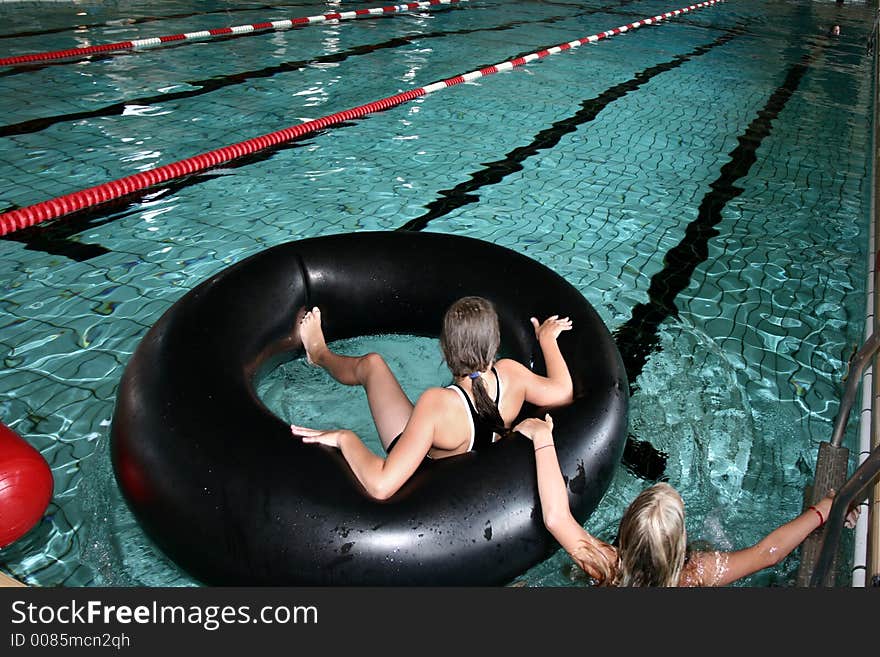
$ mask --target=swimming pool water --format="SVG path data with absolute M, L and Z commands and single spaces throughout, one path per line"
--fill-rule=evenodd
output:
M 284 241 L 338 232 L 402 228 L 469 235 L 511 247 L 555 269 L 583 293 L 614 332 L 632 383 L 630 449 L 588 528 L 610 540 L 621 512 L 636 493 L 659 476 L 678 487 L 687 503 L 689 537 L 724 548 L 745 546 L 800 511 L 804 485 L 811 484 L 818 443 L 829 438 L 849 354 L 862 338 L 870 180 L 871 61 L 865 52 L 873 18 L 862 3 L 730 1 L 437 93 L 102 208 L 13 234 L 0 241 L 3 326 L 0 336 L 0 418 L 44 454 L 55 474 L 55 496 L 42 524 L 0 554 L 0 566 L 31 585 L 196 585 L 151 545 L 122 501 L 109 464 L 108 435 L 119 378 L 139 339 L 172 303 L 203 279 L 242 258 Z M 682 6 L 670 1 L 470 1 L 457 7 L 174 46 L 83 61 L 0 69 L 0 212 L 38 202 L 356 106 Z M 300 2 L 266 7 L 257 2 L 0 3 L 0 57 L 373 6 L 375 2 Z M 357 391 L 336 386 L 300 360 L 286 364 L 259 383 L 260 395 L 284 419 L 350 423 L 369 436 L 369 415 Z M 409 393 L 446 381 L 435 342 L 415 338 L 383 337 L 352 340 L 342 348 L 389 351 Z M 566 555 L 559 553 L 510 584 L 572 586 Z M 796 556 L 743 582 L 745 586 L 790 585 L 797 567 Z M 826 36 L 832 24 L 841 25 L 840 38 Z

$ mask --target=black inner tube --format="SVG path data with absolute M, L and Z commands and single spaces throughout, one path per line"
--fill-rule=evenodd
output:
M 542 524 L 531 443 L 518 435 L 480 451 L 424 463 L 392 499 L 382 503 L 369 498 L 338 451 L 294 440 L 286 423 L 266 409 L 255 393 L 255 381 L 282 361 L 303 353 L 295 327 L 305 308 L 320 306 L 327 341 L 363 335 L 398 333 L 437 337 L 445 308 L 463 295 L 481 295 L 493 301 L 499 313 L 504 354 L 544 372 L 529 316 L 570 315 L 575 327 L 558 338 L 575 385 L 575 402 L 553 410 L 557 449 L 574 516 L 583 523 L 599 502 L 620 462 L 627 429 L 628 383 L 618 350 L 599 315 L 577 290 L 549 268 L 511 250 L 476 239 L 432 233 L 368 232 L 313 238 L 279 245 L 249 258 L 206 280 L 173 305 L 146 335 L 129 362 L 121 382 L 111 432 L 112 459 L 120 489 L 147 534 L 175 562 L 198 579 L 212 585 L 494 585 L 506 583 L 543 559 L 558 547 Z M 543 409 L 525 408 L 520 416 L 538 415 Z

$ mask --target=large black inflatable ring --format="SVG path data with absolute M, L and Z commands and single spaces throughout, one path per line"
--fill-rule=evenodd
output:
M 123 373 L 112 423 L 112 458 L 118 484 L 145 532 L 173 561 L 203 583 L 217 585 L 496 585 L 508 583 L 559 548 L 542 524 L 532 444 L 520 435 L 507 438 L 484 450 L 424 463 L 398 493 L 383 503 L 369 498 L 337 450 L 293 439 L 288 424 L 268 410 L 255 395 L 255 381 L 284 359 L 303 354 L 296 323 L 307 307 L 320 306 L 327 341 L 368 334 L 438 335 L 446 308 L 461 295 L 481 295 L 495 302 L 501 322 L 502 354 L 544 371 L 530 316 L 570 315 L 574 328 L 558 338 L 574 382 L 575 402 L 553 410 L 556 446 L 575 518 L 584 523 L 601 499 L 621 459 L 627 427 L 628 385 L 621 357 L 604 323 L 580 292 L 549 268 L 509 249 L 471 238 L 432 233 L 368 232 L 314 238 L 282 244 L 252 256 L 201 283 L 172 306 L 143 338 Z M 522 415 L 540 415 L 543 409 L 525 408 Z

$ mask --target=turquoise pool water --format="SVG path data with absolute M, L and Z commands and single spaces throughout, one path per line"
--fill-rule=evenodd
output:
M 54 499 L 41 525 L 0 554 L 0 567 L 32 585 L 196 585 L 151 545 L 120 497 L 109 462 L 108 435 L 119 378 L 139 339 L 170 305 L 207 276 L 273 244 L 317 235 L 375 229 L 451 232 L 493 241 L 528 255 L 560 272 L 594 305 L 617 339 L 633 384 L 630 450 L 588 528 L 610 540 L 621 512 L 636 493 L 659 476 L 668 479 L 686 498 L 690 538 L 724 548 L 747 545 L 800 511 L 803 487 L 811 482 L 819 442 L 830 435 L 849 354 L 862 337 L 870 181 L 871 64 L 866 49 L 873 16 L 858 3 L 730 1 L 435 94 L 100 209 L 6 236 L 1 242 L 0 418 L 44 454 L 56 479 Z M 679 7 L 671 1 L 471 1 L 451 10 L 422 11 L 64 63 L 0 70 L 0 212 L 28 205 L 300 123 Z M 113 4 L 1 3 L 0 57 L 381 5 L 375 2 L 302 2 L 266 7 L 260 3 L 159 1 Z M 328 385 L 318 372 L 295 360 L 260 382 L 260 393 L 278 415 L 346 420 L 369 432 L 367 407 L 353 391 Z M 387 351 L 413 393 L 445 376 L 433 343 L 411 338 L 364 338 L 342 348 Z M 575 586 L 561 552 L 510 583 L 535 586 Z M 798 566 L 796 556 L 741 583 L 746 586 L 789 585 Z M 292 379 L 314 390 L 301 407 L 289 392 Z M 347 409 L 335 418 L 327 407 Z M 842 35 L 826 36 L 836 23 Z

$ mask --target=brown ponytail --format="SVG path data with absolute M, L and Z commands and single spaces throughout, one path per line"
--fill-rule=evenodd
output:
M 486 371 L 494 361 L 500 344 L 500 328 L 497 314 L 492 303 L 485 298 L 474 296 L 461 298 L 450 306 L 444 317 L 440 343 L 444 358 L 454 377 L 459 378 Z M 488 394 L 481 376 L 471 377 L 475 409 L 479 418 L 491 424 L 496 433 L 502 434 L 506 432 L 499 410 Z
M 490 423 L 494 432 L 502 436 L 507 433 L 504 423 L 497 406 L 488 394 L 482 376 L 478 376 L 472 379 L 472 389 L 475 409 L 479 418 Z

